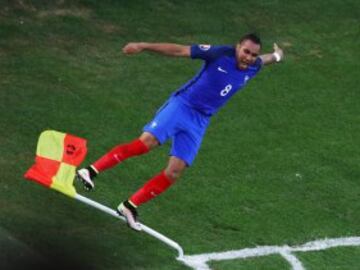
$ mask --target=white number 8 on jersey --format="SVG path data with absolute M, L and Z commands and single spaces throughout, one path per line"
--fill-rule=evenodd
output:
M 231 91 L 232 87 L 232 86 L 233 85 L 229 84 L 227 85 L 226 85 L 224 89 L 220 91 L 220 95 L 224 97 L 225 96 Z

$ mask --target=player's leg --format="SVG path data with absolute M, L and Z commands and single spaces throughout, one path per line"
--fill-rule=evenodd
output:
M 180 176 L 186 167 L 192 164 L 199 150 L 209 119 L 204 117 L 195 111 L 190 110 L 186 107 L 186 109 L 178 110 L 176 116 L 180 119 L 177 125 L 178 129 L 176 133 L 174 133 L 172 148 L 170 153 L 171 157 L 165 170 L 151 179 L 125 202 L 118 207 L 118 211 L 124 215 L 127 219 L 129 226 L 135 230 L 139 230 L 140 226 L 136 222 L 137 213 L 136 208 L 157 196 L 169 188 Z
M 130 157 L 143 154 L 160 144 L 163 144 L 175 132 L 177 120 L 176 120 L 179 116 L 178 110 L 181 106 L 176 102 L 167 101 L 158 111 L 153 120 L 148 123 L 143 129 L 143 134 L 137 139 L 129 143 L 117 146 L 94 163 L 85 169 L 78 171 L 78 177 L 84 184 L 85 188 L 91 190 L 94 186 L 93 179 L 98 173 L 110 168 Z
M 99 173 L 103 171 L 111 168 L 120 163 L 126 159 L 131 157 L 141 155 L 146 153 L 150 150 L 154 148 L 159 145 L 158 141 L 153 135 L 148 132 L 144 132 L 140 137 L 128 143 L 122 144 L 116 146 L 103 156 L 92 164 L 91 166 Z
M 154 148 L 159 145 L 159 141 L 152 134 L 148 132 L 143 132 L 143 134 L 138 138 L 128 143 L 118 145 L 112 149 L 92 164 L 86 168 L 81 169 L 77 171 L 78 178 L 84 185 L 87 190 L 91 190 L 94 186 L 94 178 L 101 172 L 108 169 L 113 167 L 128 158 L 135 156 L 141 155 L 146 153 Z
M 121 203 L 117 209 L 118 213 L 126 217 L 128 224 L 132 229 L 137 230 L 141 230 L 141 229 L 137 222 L 137 212 L 136 208 L 141 205 L 145 203 L 159 195 L 168 189 L 179 178 L 186 167 L 186 162 L 179 158 L 171 155 L 166 169 L 162 171 L 147 182 L 125 202 Z
M 165 170 L 162 171 L 151 179 L 140 189 L 134 194 L 130 198 L 131 203 L 136 207 L 137 207 L 145 203 L 159 195 L 172 185 L 180 176 L 186 167 L 186 163 L 178 157 L 172 156 L 169 160 L 168 164 Z

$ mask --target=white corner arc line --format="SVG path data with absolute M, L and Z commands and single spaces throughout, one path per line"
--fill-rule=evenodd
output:
M 305 270 L 305 269 L 300 260 L 293 254 L 289 251 L 284 250 L 280 252 L 280 255 L 289 262 L 293 270 Z
M 296 252 L 304 252 L 315 251 L 338 247 L 355 246 L 360 246 L 360 237 L 349 237 L 345 238 L 340 238 L 326 239 L 311 241 L 299 246 L 290 247 L 288 246 L 263 246 L 252 248 L 247 248 L 239 250 L 235 250 L 194 255 L 186 255 L 180 261 L 196 270 L 211 270 L 207 263 L 210 261 L 216 261 L 236 259 L 243 259 L 253 257 L 267 256 L 268 255 L 279 254 L 291 264 L 292 270 L 305 270 L 305 269 L 301 262 L 293 253 Z
M 291 246 L 263 246 L 252 248 L 247 248 L 239 250 L 233 250 L 222 252 L 217 252 L 195 255 L 187 255 L 185 256 L 182 248 L 179 244 L 167 237 L 148 227 L 141 223 L 142 230 L 148 234 L 156 238 L 164 243 L 178 252 L 177 260 L 178 260 L 191 267 L 196 270 L 211 270 L 207 263 L 210 261 L 216 261 L 236 259 L 243 259 L 251 257 L 257 257 L 278 254 L 290 263 L 292 270 L 305 270 L 305 269 L 301 262 L 293 253 L 296 252 L 302 252 L 315 251 L 338 247 L 355 246 L 360 246 L 360 237 L 352 237 L 340 238 L 326 239 L 311 241 L 299 246 L 289 247 Z M 98 203 L 76 193 L 75 199 L 98 209 L 124 221 L 125 219 L 117 214 L 114 210 L 104 205 Z

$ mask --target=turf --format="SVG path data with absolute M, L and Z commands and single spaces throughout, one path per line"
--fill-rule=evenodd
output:
M 359 1 L 254 1 L 250 3 L 235 1 L 147 1 L 44 1 L 0 1 L 0 150 L 0 226 L 7 236 L 23 244 L 14 246 L 19 252 L 6 252 L 9 243 L 0 245 L 0 253 L 8 254 L 10 262 L 14 262 L 25 246 L 47 262 L 40 264 L 43 268 L 61 266 L 68 268 L 103 269 L 189 269 L 174 260 L 175 253 L 153 239 L 133 232 L 114 219 L 34 183 L 23 180 L 23 173 L 32 165 L 38 137 L 42 130 L 53 129 L 75 134 L 88 140 L 89 153 L 84 164 L 91 162 L 115 145 L 135 138 L 168 96 L 195 73 L 201 65 L 200 61 L 162 57 L 154 54 L 144 54 L 128 57 L 121 53 L 122 46 L 131 41 L 161 41 L 183 43 L 233 44 L 244 32 L 256 31 L 262 36 L 265 52 L 271 51 L 274 41 L 285 49 L 286 58 L 283 63 L 266 68 L 213 119 L 195 163 L 169 191 L 141 209 L 142 221 L 179 242 L 188 255 L 266 245 L 295 245 L 326 237 L 360 236 L 360 208 L 360 150 L 357 145 L 360 140 L 359 73 Z M 96 191 L 85 195 L 110 206 L 114 207 L 165 166 L 169 149 L 168 143 L 148 155 L 135 158 L 99 176 Z M 350 269 L 360 263 L 357 249 L 338 248 L 332 264 L 333 269 Z M 332 250 L 304 256 L 306 269 L 327 269 L 327 258 L 332 258 Z M 283 264 L 271 257 L 251 260 L 252 269 L 266 269 L 272 261 L 282 269 Z M 219 262 L 218 269 L 233 269 L 248 263 L 235 261 Z M 22 268 L 18 265 L 28 260 L 20 259 L 12 269 Z
M 288 269 L 289 267 L 288 263 L 282 258 L 279 256 L 271 255 L 269 256 L 256 258 L 252 258 L 240 260 L 221 261 L 215 262 L 210 263 L 211 269 L 216 270 L 245 270 L 262 269 L 273 270 L 284 269 Z
M 303 261 L 305 266 L 308 269 L 331 270 L 337 270 L 342 269 L 355 270 L 359 268 L 358 258 L 359 256 L 359 248 L 345 247 L 346 248 L 331 249 L 324 251 L 298 254 L 299 258 Z

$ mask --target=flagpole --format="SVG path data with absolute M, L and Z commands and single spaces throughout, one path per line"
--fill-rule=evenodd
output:
M 140 223 L 141 229 L 146 233 L 151 236 L 152 236 L 157 239 L 174 249 L 178 252 L 178 256 L 177 259 L 182 261 L 184 254 L 182 247 L 179 244 L 167 237 L 156 231 L 145 225 Z M 114 210 L 93 200 L 90 199 L 79 194 L 76 194 L 74 198 L 77 200 L 106 213 L 112 216 L 125 222 L 126 222 L 126 219 L 122 216 L 121 216 Z

